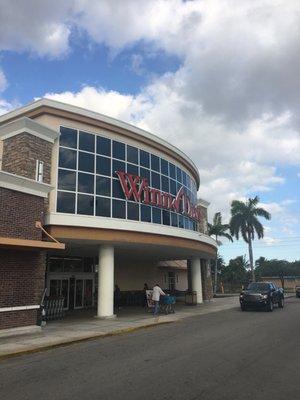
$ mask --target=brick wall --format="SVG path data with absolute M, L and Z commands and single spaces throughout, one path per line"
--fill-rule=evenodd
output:
M 5 171 L 35 180 L 36 168 L 36 161 L 37 159 L 44 162 L 44 183 L 50 183 L 51 155 L 53 145 L 49 142 L 27 133 L 23 133 L 7 139 L 3 141 L 2 171 Z
M 42 240 L 42 233 L 40 229 L 35 228 L 35 221 L 41 221 L 43 224 L 44 214 L 44 199 L 40 197 L 3 188 L 0 188 L 0 236 L 36 240 Z
M 6 307 L 27 306 L 40 304 L 44 288 L 44 284 L 46 257 L 44 252 L 23 251 L 19 250 L 17 251 L 4 249 L 0 249 L 0 308 Z M 19 326 L 33 325 L 36 324 L 37 310 L 21 310 L 23 311 L 0 312 L 0 329 L 11 328 Z
M 27 310 L 23 311 L 3 312 L 0 313 L 0 329 L 10 329 L 18 327 L 23 327 L 27 326 L 36 325 L 37 323 L 38 315 L 37 315 L 39 311 L 37 310 Z

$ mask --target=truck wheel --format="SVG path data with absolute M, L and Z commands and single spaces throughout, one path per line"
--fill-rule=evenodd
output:
M 281 308 L 285 307 L 284 306 L 284 298 L 283 297 L 279 300 L 278 305 L 278 307 Z

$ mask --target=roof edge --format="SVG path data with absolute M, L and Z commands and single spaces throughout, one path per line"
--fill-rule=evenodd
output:
M 1 116 L 0 117 L 0 126 L 7 121 L 15 119 L 19 116 L 44 106 L 60 110 L 69 112 L 74 114 L 78 114 L 113 125 L 132 132 L 144 137 L 162 146 L 167 148 L 182 158 L 192 167 L 197 182 L 198 190 L 200 185 L 200 175 L 197 167 L 191 159 L 183 152 L 175 146 L 155 135 L 143 129 L 137 127 L 126 122 L 104 115 L 100 113 L 76 106 L 50 99 L 45 98 L 41 98 L 24 106 L 9 112 Z
M 59 136 L 59 133 L 50 128 L 35 121 L 27 117 L 21 117 L 1 126 L 0 127 L 0 139 L 4 140 L 22 133 L 28 133 L 35 136 L 50 142 L 54 143 L 55 139 Z

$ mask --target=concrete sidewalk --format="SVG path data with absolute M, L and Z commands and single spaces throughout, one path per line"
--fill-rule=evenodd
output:
M 168 315 L 161 315 L 155 318 L 150 314 L 141 309 L 133 308 L 128 308 L 120 310 L 118 317 L 114 319 L 101 320 L 94 318 L 91 313 L 87 318 L 86 314 L 80 314 L 85 316 L 80 318 L 77 314 L 72 317 L 68 317 L 63 320 L 50 322 L 39 332 L 34 334 L 0 338 L 0 358 L 40 351 L 52 348 L 95 338 L 110 336 L 128 332 L 144 328 L 175 322 L 189 317 L 221 311 L 237 307 L 239 306 L 238 298 L 234 297 L 227 298 L 213 299 L 212 301 L 196 306 L 186 306 L 182 304 L 176 304 L 176 313 Z

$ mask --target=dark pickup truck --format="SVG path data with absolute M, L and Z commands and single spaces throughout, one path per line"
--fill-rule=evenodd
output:
M 279 288 L 274 284 L 270 282 L 254 282 L 249 284 L 247 288 L 240 293 L 240 302 L 241 310 L 244 311 L 251 307 L 263 307 L 269 311 L 273 311 L 274 305 L 277 304 L 279 308 L 284 308 L 284 293 L 282 288 Z

